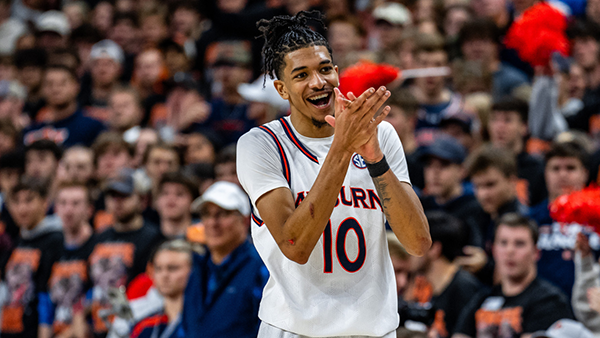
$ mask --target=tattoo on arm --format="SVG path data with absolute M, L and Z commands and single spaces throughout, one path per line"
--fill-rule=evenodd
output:
M 384 175 L 378 177 L 372 178 L 381 201 L 385 217 L 389 220 L 390 216 L 388 211 L 387 210 L 386 205 L 391 199 L 390 192 L 389 194 L 388 187 L 388 183 L 386 183 L 382 176 Z

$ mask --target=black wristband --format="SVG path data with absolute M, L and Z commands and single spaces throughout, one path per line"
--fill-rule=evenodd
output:
M 389 165 L 386 160 L 385 155 L 379 162 L 373 163 L 366 163 L 366 166 L 368 170 L 371 177 L 373 178 L 378 177 L 382 175 L 390 169 Z

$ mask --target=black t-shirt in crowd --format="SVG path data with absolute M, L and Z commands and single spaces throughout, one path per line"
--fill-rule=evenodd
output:
M 22 338 L 37 337 L 38 325 L 38 311 L 39 293 L 47 292 L 47 286 L 52 266 L 58 259 L 62 250 L 63 242 L 62 231 L 48 231 L 28 239 L 20 238 L 5 267 L 4 279 L 8 289 L 8 298 L 5 302 L 2 311 L 2 338 Z
M 481 288 L 480 282 L 471 274 L 460 269 L 455 275 L 451 282 L 441 294 L 432 298 L 432 304 L 437 310 L 435 324 L 441 325 L 436 328 L 438 333 L 441 338 L 450 337 L 455 331 L 459 315 L 463 305 L 467 303 Z
M 0 280 L 2 280 L 6 265 L 12 251 L 18 240 L 19 228 L 14 222 L 7 209 L 5 203 L 0 206 L 1 209 L 0 214 Z
M 415 281 L 415 287 L 413 296 L 421 306 L 436 308 L 435 319 L 431 328 L 435 330 L 440 338 L 449 338 L 454 333 L 460 311 L 464 305 L 468 303 L 475 294 L 481 289 L 482 285 L 474 276 L 467 272 L 462 270 L 458 270 L 451 281 L 439 295 L 433 295 L 433 288 L 429 282 L 422 276 L 418 276 Z
M 127 232 L 118 232 L 113 228 L 108 229 L 98 236 L 98 242 L 89 258 L 90 270 L 90 276 L 93 285 L 92 292 L 92 311 L 93 331 L 96 336 L 101 336 L 107 332 L 107 327 L 105 321 L 101 316 L 101 310 L 110 309 L 108 294 L 108 289 L 124 287 L 139 274 L 145 271 L 147 262 L 153 250 L 162 238 L 156 226 L 146 223 L 140 229 Z
M 520 338 L 522 334 L 531 333 L 541 330 L 545 330 L 558 320 L 564 318 L 573 318 L 569 304 L 564 295 L 555 287 L 537 277 L 524 291 L 515 296 L 504 296 L 500 284 L 493 287 L 491 291 L 479 293 L 464 309 L 460 315 L 457 327 L 455 331 L 474 338 L 479 337 L 506 338 Z
M 466 228 L 468 241 L 467 244 L 472 246 L 485 247 L 485 240 L 484 235 L 482 232 L 482 224 L 486 224 L 490 221 L 486 217 L 483 210 L 473 194 L 464 194 L 453 199 L 442 205 L 438 204 L 433 196 L 426 196 L 421 198 L 421 202 L 424 210 L 426 212 L 437 210 L 441 210 L 457 218 L 462 221 Z
M 82 245 L 77 247 L 65 247 L 58 261 L 53 266 L 51 275 L 48 284 L 48 296 L 50 301 L 47 310 L 51 315 L 52 322 L 46 324 L 53 325 L 53 333 L 59 333 L 69 328 L 72 322 L 74 312 L 83 310 L 86 298 L 86 294 L 91 287 L 90 274 L 88 260 L 98 240 L 98 236 L 94 234 Z
M 524 152 L 522 152 L 517 157 L 518 180 L 517 185 L 517 192 L 520 202 L 525 205 L 530 206 L 536 205 L 544 200 L 547 196 L 547 191 L 544 173 L 545 169 L 543 161 Z

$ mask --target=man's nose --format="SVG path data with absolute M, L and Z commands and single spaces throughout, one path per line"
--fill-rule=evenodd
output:
M 309 84 L 311 89 L 323 89 L 324 86 L 326 82 L 322 75 L 320 74 L 316 74 L 312 76 Z
M 515 245 L 511 244 L 509 244 L 508 246 L 507 244 L 506 251 L 509 256 L 512 256 L 514 253 L 516 249 Z
M 564 179 L 568 178 L 569 174 L 569 171 L 564 169 L 560 169 L 562 170 L 559 170 L 559 177 L 562 179 Z

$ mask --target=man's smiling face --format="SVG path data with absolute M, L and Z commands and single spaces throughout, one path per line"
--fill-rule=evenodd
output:
M 334 94 L 333 89 L 339 85 L 338 68 L 333 65 L 331 56 L 325 46 L 311 46 L 288 53 L 284 58 L 285 66 L 282 72 L 283 78 L 275 81 L 275 86 L 281 96 L 290 102 L 292 114 L 296 114 L 300 118 L 296 119 L 304 126 L 310 124 L 318 127 L 326 125 L 325 116 L 334 114 Z

